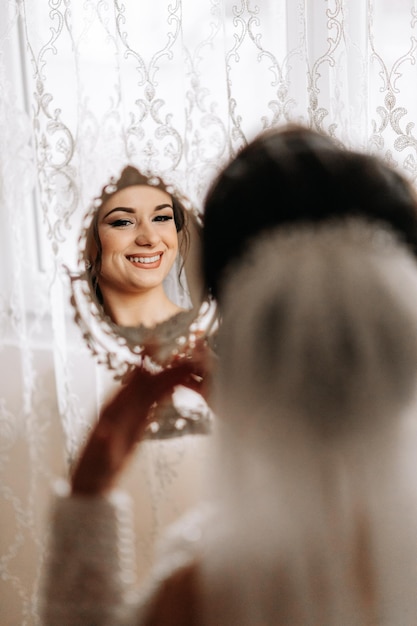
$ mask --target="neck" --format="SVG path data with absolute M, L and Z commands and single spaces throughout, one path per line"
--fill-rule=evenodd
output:
M 104 304 L 103 307 L 105 312 L 112 320 L 116 324 L 120 326 L 135 327 L 141 325 L 151 328 L 158 324 L 163 322 L 183 310 L 169 299 L 162 288 L 153 289 L 138 293 L 123 293 L 106 290 L 102 292 Z

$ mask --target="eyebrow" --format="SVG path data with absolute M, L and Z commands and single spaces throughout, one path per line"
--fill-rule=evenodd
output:
M 106 219 L 107 217 L 113 213 L 118 211 L 127 213 L 131 214 L 135 213 L 135 209 L 134 208 L 126 207 L 115 207 L 106 214 L 104 215 L 102 219 Z M 154 211 L 158 211 L 163 209 L 165 208 L 169 208 L 173 210 L 173 206 L 167 203 L 162 203 L 164 204 L 157 205 L 154 209 Z

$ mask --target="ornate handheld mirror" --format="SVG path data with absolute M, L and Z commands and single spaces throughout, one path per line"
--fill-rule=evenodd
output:
M 173 359 L 190 354 L 197 339 L 209 336 L 216 324 L 216 307 L 204 291 L 200 268 L 201 220 L 186 199 L 173 187 L 164 183 L 161 178 L 145 176 L 132 166 L 126 166 L 118 179 L 112 179 L 89 208 L 85 217 L 79 241 L 78 270 L 70 274 L 71 288 L 71 301 L 75 311 L 75 320 L 81 329 L 86 343 L 99 362 L 104 364 L 113 372 L 115 379 L 121 379 L 134 366 L 141 365 L 153 371 L 169 366 Z M 207 433 L 210 429 L 211 416 L 207 406 L 198 395 L 183 389 L 183 400 L 156 406 L 147 430 L 147 438 L 167 438 L 193 433 Z

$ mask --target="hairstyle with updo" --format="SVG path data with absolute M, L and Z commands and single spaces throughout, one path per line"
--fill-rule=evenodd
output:
M 417 208 L 415 191 L 404 177 L 377 157 L 345 149 L 329 137 L 304 127 L 289 126 L 269 130 L 261 134 L 245 147 L 222 171 L 212 185 L 205 199 L 203 239 L 203 269 L 208 289 L 217 298 L 220 292 L 224 271 L 228 264 L 242 254 L 250 241 L 263 231 L 291 223 L 317 223 L 336 218 L 359 217 L 387 224 L 409 245 L 413 253 L 417 255 Z

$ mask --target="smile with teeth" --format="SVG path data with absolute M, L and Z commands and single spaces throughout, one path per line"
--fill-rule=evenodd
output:
M 129 261 L 133 262 L 134 263 L 149 264 L 154 263 L 160 260 L 162 255 L 160 254 L 155 254 L 157 255 L 147 257 L 135 256 L 131 256 L 127 257 Z

